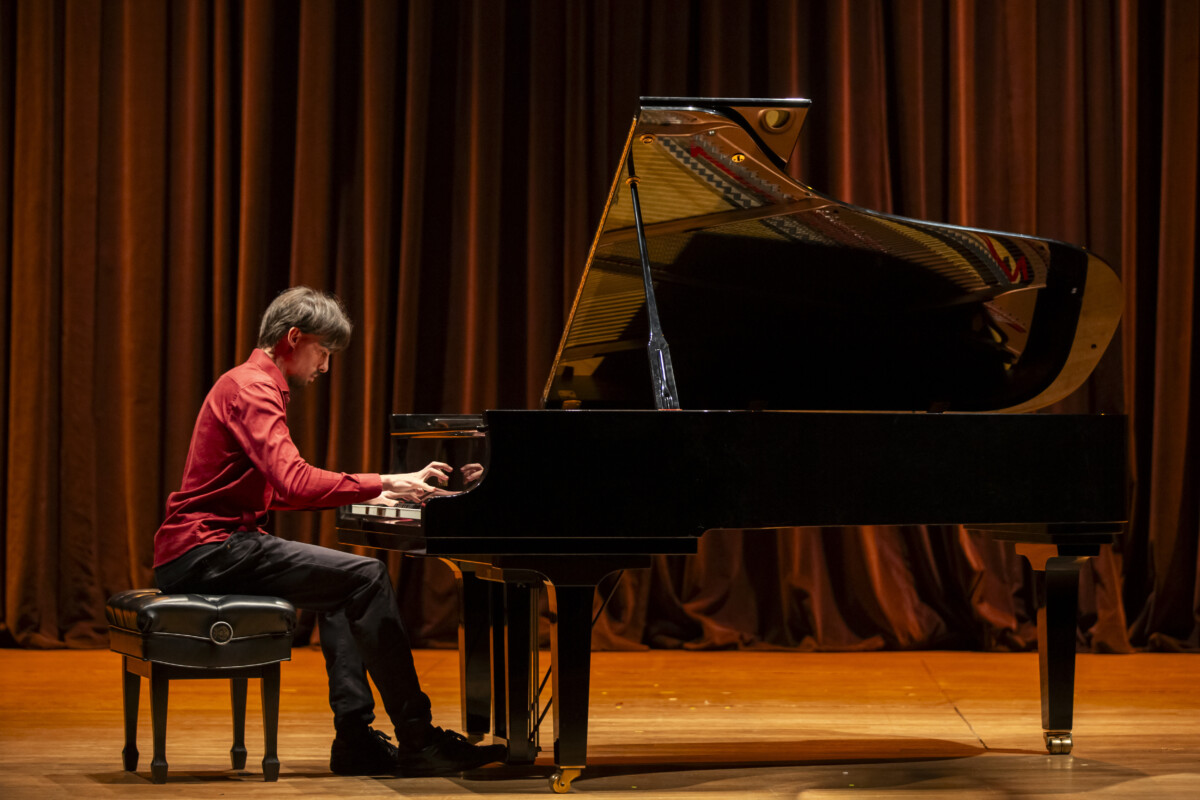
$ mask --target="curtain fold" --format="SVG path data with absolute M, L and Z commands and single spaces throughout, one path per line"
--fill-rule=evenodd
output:
M 126 587 L 151 585 L 151 545 L 167 493 L 177 487 L 196 411 L 214 378 L 250 354 L 262 309 L 279 290 L 300 282 L 338 292 L 356 323 L 356 337 L 324 380 L 293 398 L 288 417 L 301 452 L 316 465 L 353 472 L 383 468 L 387 414 L 537 407 L 639 95 L 812 98 L 792 175 L 846 202 L 916 218 L 1045 236 L 1082 244 L 1111 262 L 1123 280 L 1125 312 L 1120 332 L 1087 385 L 1050 411 L 1129 415 L 1131 516 L 1126 535 L 1083 570 L 1079 645 L 1097 651 L 1200 648 L 1200 510 L 1197 506 L 1196 240 L 1200 9 L 1190 0 L 864 0 L 677 0 L 485 1 L 0 0 L 0 293 L 6 335 L 0 353 L 3 608 L 0 639 L 26 647 L 102 646 L 105 598 Z M 950 647 L 1019 650 L 1035 646 L 1033 576 L 1009 546 L 949 526 L 711 532 L 695 557 L 662 557 L 617 581 L 593 641 L 603 647 L 862 649 Z M 444 564 L 387 556 L 416 643 L 452 644 L 457 614 L 454 578 Z M 337 547 L 332 512 L 277 515 L 278 535 Z

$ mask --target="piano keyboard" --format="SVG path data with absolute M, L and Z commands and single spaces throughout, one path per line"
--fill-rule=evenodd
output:
M 411 520 L 420 521 L 422 517 L 422 506 L 414 504 L 398 504 L 394 506 L 389 506 L 378 504 L 361 503 L 350 505 L 350 514 L 397 520 Z

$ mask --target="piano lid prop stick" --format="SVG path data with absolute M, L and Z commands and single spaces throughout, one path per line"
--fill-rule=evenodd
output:
M 635 225 L 642 267 L 645 296 L 650 332 L 648 347 L 652 384 L 657 409 L 679 410 L 680 408 L 668 344 L 662 333 L 652 281 L 650 263 L 641 212 L 636 173 L 634 167 L 632 149 L 627 156 L 628 182 L 630 188 Z

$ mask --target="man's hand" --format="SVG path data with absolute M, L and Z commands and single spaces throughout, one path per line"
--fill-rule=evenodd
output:
M 448 476 L 452 469 L 450 465 L 440 462 L 432 462 L 424 468 L 416 472 L 385 475 L 381 475 L 384 493 L 388 499 L 420 502 L 435 494 L 442 494 L 447 492 L 427 482 L 432 479 L 439 484 L 445 485 L 448 481 Z
M 477 481 L 481 478 L 484 471 L 482 465 L 477 463 L 473 463 L 462 466 L 459 470 L 463 473 L 465 483 L 469 485 Z

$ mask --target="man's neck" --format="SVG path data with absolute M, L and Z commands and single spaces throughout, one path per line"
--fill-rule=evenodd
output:
M 265 348 L 260 348 L 272 361 L 276 365 L 280 372 L 286 376 L 287 372 L 284 368 L 285 364 L 284 358 L 276 353 L 276 347 L 267 347 Z

